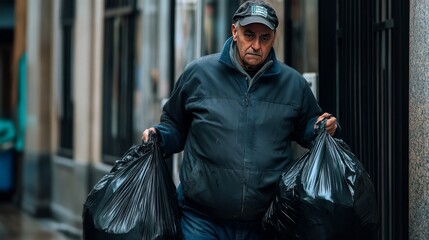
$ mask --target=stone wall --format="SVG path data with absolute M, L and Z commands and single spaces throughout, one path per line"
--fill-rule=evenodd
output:
M 410 62 L 409 109 L 409 194 L 409 240 L 420 240 L 429 239 L 429 23 L 429 0 L 410 0 Z

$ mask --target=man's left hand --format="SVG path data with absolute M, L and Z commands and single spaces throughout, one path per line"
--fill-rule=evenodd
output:
M 324 113 L 318 117 L 317 122 L 316 120 L 315 126 L 315 128 L 317 124 L 324 119 L 327 119 L 325 126 L 326 131 L 332 136 L 335 134 L 337 127 L 337 119 L 333 116 L 331 114 L 324 112 L 326 113 Z

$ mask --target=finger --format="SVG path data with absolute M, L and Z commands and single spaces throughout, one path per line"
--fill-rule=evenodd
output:
M 148 130 L 147 129 L 143 131 L 142 134 L 142 142 L 146 142 L 147 140 L 147 134 L 148 136 L 147 132 Z
M 336 119 L 335 117 L 331 117 L 331 118 L 327 120 L 326 125 L 325 127 L 327 131 L 330 135 L 334 135 L 337 127 Z
M 318 121 L 322 121 L 324 119 L 329 119 L 332 115 L 328 113 L 324 112 L 326 113 L 324 113 L 318 117 Z
M 330 113 L 324 112 L 326 113 L 323 113 L 320 117 L 323 119 L 330 119 L 332 115 Z
M 142 141 L 145 142 L 147 142 L 148 141 L 151 134 L 152 132 L 152 134 L 156 134 L 156 129 L 151 127 L 152 128 L 149 128 L 143 131 L 142 137 Z
M 326 123 L 326 126 L 332 126 L 336 125 L 336 118 L 334 117 L 332 117 L 328 119 Z
M 142 141 L 145 142 L 147 142 L 149 140 L 149 136 L 151 131 L 151 129 L 148 129 L 144 130 L 142 137 Z

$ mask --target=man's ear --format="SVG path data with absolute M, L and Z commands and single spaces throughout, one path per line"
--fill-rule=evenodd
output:
M 231 26 L 232 38 L 233 36 L 233 41 L 237 41 L 237 40 L 238 29 L 235 24 L 232 24 Z

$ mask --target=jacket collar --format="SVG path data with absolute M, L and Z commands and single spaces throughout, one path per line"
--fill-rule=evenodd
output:
M 232 37 L 230 37 L 225 43 L 223 47 L 223 49 L 220 56 L 218 60 L 219 62 L 224 64 L 231 68 L 235 69 L 239 71 L 241 71 L 235 67 L 233 61 L 230 56 L 230 51 L 231 47 L 236 47 L 233 43 Z M 266 61 L 272 60 L 272 65 L 267 69 L 263 75 L 266 76 L 270 76 L 274 75 L 279 74 L 281 70 L 280 67 L 279 63 L 277 60 L 274 49 L 272 47 Z

